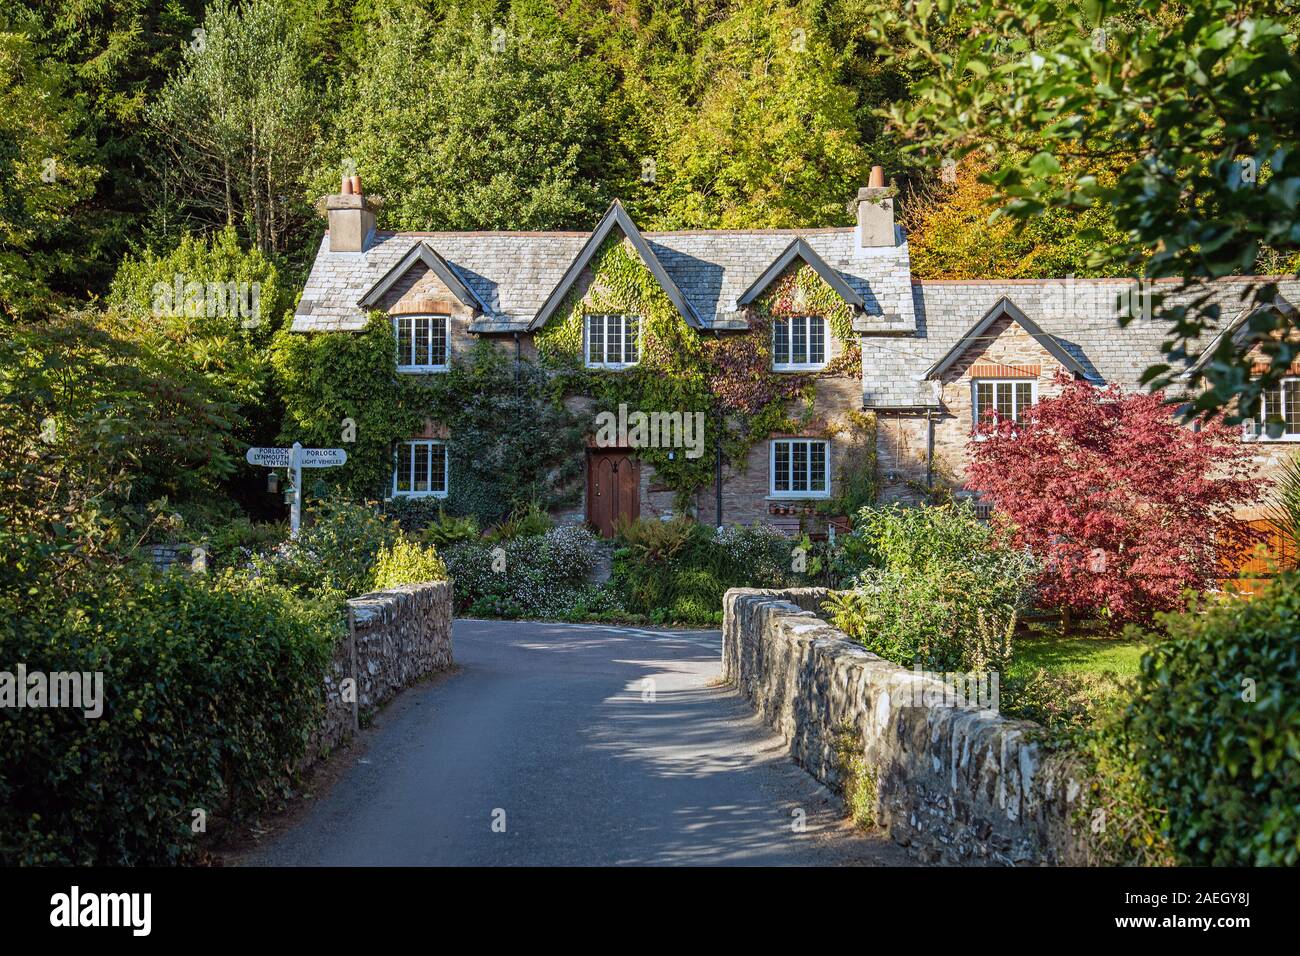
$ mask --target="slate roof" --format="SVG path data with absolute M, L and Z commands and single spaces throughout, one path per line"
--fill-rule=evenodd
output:
M 706 330 L 745 329 L 739 299 L 770 275 L 771 267 L 793 251 L 833 271 L 862 302 L 852 325 L 862 335 L 864 407 L 880 409 L 935 408 L 938 404 L 938 379 L 926 376 L 972 333 L 1004 297 L 1036 330 L 1091 378 L 1136 388 L 1145 369 L 1162 361 L 1168 325 L 1151 319 L 1137 319 L 1121 330 L 1117 322 L 1116 296 L 1134 283 L 1123 280 L 912 280 L 906 236 L 897 228 L 895 246 L 859 249 L 854 227 L 786 230 L 715 230 L 640 233 L 643 242 L 680 295 L 679 309 Z M 423 258 L 416 247 L 423 243 L 483 307 L 470 330 L 482 333 L 525 332 L 540 317 L 593 237 L 593 232 L 377 232 L 365 253 L 333 253 L 324 236 L 291 324 L 293 331 L 346 331 L 364 328 L 367 310 L 360 303 L 406 257 Z M 1248 307 L 1243 293 L 1266 279 L 1231 279 L 1216 283 L 1225 320 L 1206 336 L 1207 343 L 1234 323 Z M 1281 293 L 1292 302 L 1300 302 L 1300 280 L 1280 280 Z M 1174 283 L 1156 283 L 1175 303 Z M 621 207 L 614 206 L 601 221 L 618 220 Z
M 1068 353 L 1075 358 L 1090 377 L 1135 388 L 1147 367 L 1164 361 L 1161 347 L 1170 326 L 1154 319 L 1136 318 L 1123 330 L 1117 324 L 1115 299 L 1122 290 L 1133 286 L 1131 280 L 917 280 L 912 286 L 917 331 L 915 337 L 863 337 L 864 405 L 875 409 L 938 407 L 938 381 L 926 378 L 927 372 L 958 344 L 1004 296 Z M 1242 294 L 1266 279 L 1221 279 L 1215 284 L 1227 325 L 1248 305 Z M 1160 281 L 1155 285 L 1168 295 L 1167 306 L 1191 297 L 1174 293 L 1177 283 Z M 1278 283 L 1289 300 L 1300 293 L 1300 282 L 1285 279 Z M 1205 338 L 1210 342 L 1217 332 L 1211 331 Z
M 737 300 L 738 305 L 745 306 L 757 301 L 770 286 L 798 258 L 809 266 L 847 303 L 860 309 L 866 310 L 866 303 L 862 296 L 846 282 L 842 276 L 819 256 L 803 237 L 799 237 L 792 241 L 783 252 L 746 290 Z
M 651 272 L 683 319 L 693 328 L 701 328 L 703 324 L 690 302 L 686 299 L 672 276 L 667 273 L 654 249 L 650 247 L 619 201 L 614 200 L 578 254 L 569 265 L 561 279 L 530 323 L 529 330 L 541 329 L 554 313 L 579 277 L 611 234 L 617 229 L 630 242 L 643 263 Z
M 366 312 L 359 300 L 421 241 L 438 253 L 486 307 L 480 320 L 471 327 L 474 331 L 526 331 L 591 236 L 580 232 L 520 233 L 516 232 L 377 233 L 370 247 L 363 253 L 333 253 L 323 237 L 294 317 L 293 331 L 357 331 L 365 326 Z M 897 246 L 857 250 L 854 228 L 735 231 L 645 232 L 643 238 L 705 328 L 735 328 L 739 313 L 736 299 L 800 236 L 866 303 L 858 324 L 887 331 L 910 332 L 915 328 L 906 241 Z

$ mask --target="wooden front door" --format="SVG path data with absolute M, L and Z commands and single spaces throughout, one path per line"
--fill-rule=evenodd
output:
M 605 537 L 612 537 L 616 522 L 621 518 L 635 520 L 639 515 L 639 462 L 630 451 L 591 449 L 588 453 L 587 498 L 587 514 L 589 522 Z

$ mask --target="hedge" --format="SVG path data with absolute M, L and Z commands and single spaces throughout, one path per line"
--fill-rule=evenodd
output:
M 343 619 L 337 602 L 308 601 L 279 586 L 224 574 L 211 577 L 139 568 L 110 575 L 68 601 L 11 595 L 0 597 L 0 666 L 12 671 L 20 661 L 31 671 L 103 672 L 105 709 L 98 719 L 72 708 L 0 709 L 0 863 L 80 865 L 169 864 L 193 860 L 197 852 L 194 811 L 236 819 L 263 806 L 284 789 L 323 707 L 323 679 L 333 643 L 341 637 Z

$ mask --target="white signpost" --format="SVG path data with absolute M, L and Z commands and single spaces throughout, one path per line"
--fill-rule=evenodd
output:
M 273 468 L 289 468 L 293 494 L 291 506 L 291 538 L 296 539 L 299 535 L 302 501 L 302 489 L 301 468 L 320 468 L 342 466 L 347 460 L 347 453 L 341 448 L 304 448 L 296 441 L 291 448 L 269 447 L 253 447 L 246 452 L 246 461 L 252 465 Z

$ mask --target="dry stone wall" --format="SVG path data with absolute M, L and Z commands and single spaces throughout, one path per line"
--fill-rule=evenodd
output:
M 326 680 L 326 712 L 321 726 L 308 748 L 308 763 L 315 762 L 355 734 L 361 717 L 383 705 L 405 687 L 452 665 L 452 583 L 444 581 L 402 586 L 349 599 L 352 621 L 349 636 L 337 645 Z M 355 679 L 355 693 L 345 693 L 346 681 Z
M 1039 725 L 1003 718 L 994 711 L 942 705 L 945 684 L 936 677 L 910 671 L 874 655 L 816 616 L 829 592 L 821 588 L 778 591 L 732 589 L 724 598 L 724 673 L 753 704 L 763 719 L 786 738 L 793 758 L 817 778 L 837 789 L 843 786 L 842 748 L 846 740 L 862 757 L 876 794 L 876 821 L 891 837 L 926 862 L 1003 864 L 1082 864 L 1090 861 L 1076 821 L 1081 788 L 1064 756 L 1047 756 L 1033 739 Z

